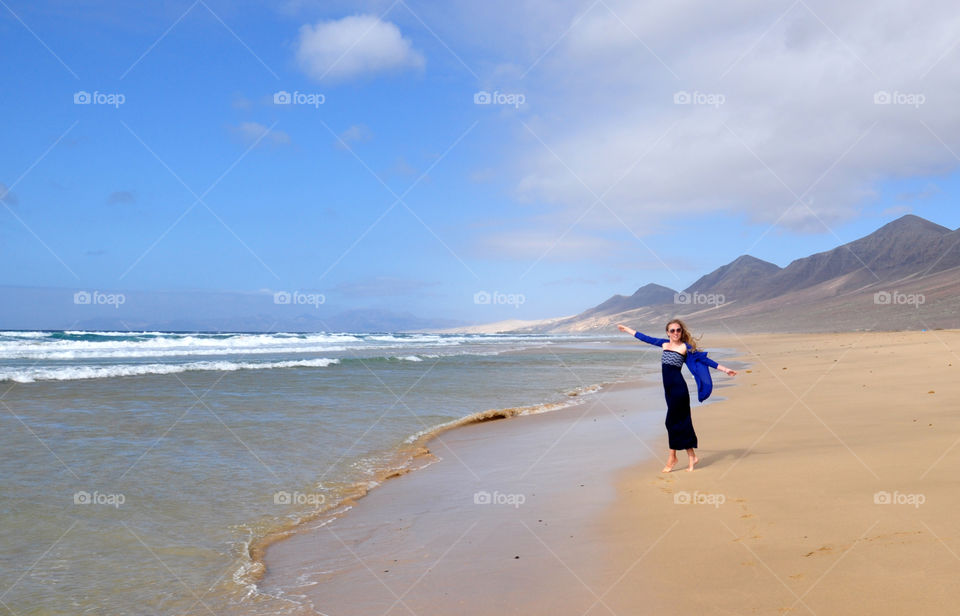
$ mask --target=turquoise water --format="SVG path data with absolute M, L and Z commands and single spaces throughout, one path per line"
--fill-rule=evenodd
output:
M 296 612 L 294 606 L 256 593 L 256 567 L 248 548 L 280 529 L 328 510 L 349 494 L 372 487 L 390 470 L 409 465 L 416 437 L 446 423 L 489 409 L 523 407 L 534 413 L 572 404 L 596 385 L 659 374 L 658 354 L 619 338 L 400 334 L 209 334 L 57 332 L 0 332 L 0 491 L 4 524 L 0 530 L 0 614 L 154 613 L 275 614 Z

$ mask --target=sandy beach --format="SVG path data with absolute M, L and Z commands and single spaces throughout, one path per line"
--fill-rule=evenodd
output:
M 693 410 L 701 461 L 695 473 L 684 472 L 685 454 L 674 473 L 660 474 L 666 451 L 660 384 L 620 384 L 585 398 L 584 404 L 552 413 L 470 425 L 443 434 L 428 445 L 439 460 L 428 467 L 383 484 L 336 521 L 301 531 L 267 549 L 263 592 L 307 597 L 316 612 L 327 614 L 632 614 L 686 608 L 714 614 L 851 613 L 892 615 L 923 607 L 949 612 L 958 597 L 949 584 L 960 568 L 956 507 L 958 481 L 951 473 L 958 463 L 960 331 L 882 333 L 713 335 L 702 340 L 707 349 L 734 348 L 737 356 L 717 359 L 741 372 L 734 380 L 714 371 L 715 397 Z
M 960 331 L 742 336 L 723 341 L 744 351 L 740 358 L 752 365 L 727 392 L 728 400 L 694 416 L 698 430 L 704 437 L 699 471 L 658 476 L 646 469 L 634 468 L 620 474 L 618 498 L 601 528 L 625 574 L 603 600 L 616 611 L 638 605 L 698 610 L 713 613 L 901 614 L 919 609 L 956 612 L 957 592 L 949 589 L 960 568 L 957 516 L 960 419 L 957 414 L 960 393 Z

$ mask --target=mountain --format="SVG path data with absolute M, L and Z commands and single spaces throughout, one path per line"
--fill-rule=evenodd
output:
M 553 320 L 519 330 L 527 332 L 611 332 L 617 322 L 630 322 L 636 327 L 662 328 L 665 320 L 674 317 L 690 318 L 700 330 L 735 332 L 770 331 L 819 331 L 960 328 L 960 229 L 952 230 L 915 215 L 905 215 L 858 239 L 829 250 L 795 260 L 783 268 L 746 254 L 698 279 L 678 295 L 661 285 L 647 284 L 628 297 L 619 294 L 570 318 Z
M 423 319 L 411 314 L 372 309 L 357 309 L 321 317 L 306 313 L 280 317 L 268 314 L 214 317 L 182 317 L 163 320 L 146 320 L 107 316 L 79 321 L 72 324 L 72 328 L 87 330 L 138 331 L 147 330 L 176 331 L 312 332 L 321 331 L 376 332 L 396 332 L 438 330 L 464 326 L 463 322 L 446 319 Z
M 747 255 L 743 255 L 733 261 L 700 278 L 683 292 L 688 293 L 718 294 L 728 298 L 749 297 L 758 293 L 763 289 L 763 285 L 777 273 L 781 271 L 780 267 L 772 263 Z
M 646 306 L 669 303 L 674 301 L 676 291 L 667 287 L 652 283 L 650 283 L 641 287 L 630 296 L 615 295 L 597 306 L 582 313 L 581 316 L 600 316 L 608 314 L 614 314 Z
M 769 298 L 845 276 L 849 276 L 842 286 L 845 290 L 890 279 L 895 279 L 935 267 L 935 272 L 960 265 L 960 250 L 950 251 L 948 236 L 957 235 L 945 227 L 914 215 L 906 215 L 885 225 L 869 235 L 833 249 L 793 261 L 765 284 L 756 297 Z
M 276 303 L 273 292 L 175 291 L 121 291 L 110 289 L 79 289 L 0 286 L 0 325 L 4 329 L 73 329 L 131 331 L 155 330 L 172 331 L 385 331 L 421 331 L 465 326 L 465 322 L 442 318 L 425 318 L 408 313 L 374 309 L 336 310 L 324 302 L 312 305 L 295 305 Z M 115 304 L 89 300 L 97 296 L 123 298 Z M 86 295 L 87 302 L 77 302 L 77 295 Z

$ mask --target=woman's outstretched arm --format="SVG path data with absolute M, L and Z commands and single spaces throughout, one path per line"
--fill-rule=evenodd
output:
M 717 364 L 716 369 L 722 372 L 723 372 L 729 376 L 736 376 L 737 372 L 736 371 L 722 365 Z
M 719 364 L 713 360 L 708 357 L 704 357 L 704 362 L 709 366 L 719 371 L 723 372 L 729 376 L 734 376 L 738 373 L 736 371 L 724 366 Z
M 723 372 L 729 376 L 734 376 L 738 373 L 736 371 L 724 366 L 719 364 L 715 361 L 708 357 L 703 353 L 701 361 L 708 366 L 717 370 Z
M 626 326 L 622 324 L 618 324 L 617 326 L 620 331 L 627 333 L 642 341 L 655 346 L 661 346 L 669 340 L 662 338 L 653 338 Z

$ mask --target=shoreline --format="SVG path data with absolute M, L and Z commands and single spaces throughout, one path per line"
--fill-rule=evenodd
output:
M 953 514 L 960 484 L 949 471 L 957 462 L 960 425 L 953 402 L 960 397 L 960 330 L 709 336 L 712 347 L 739 350 L 721 361 L 740 371 L 733 380 L 714 378 L 718 389 L 707 405 L 694 405 L 695 424 L 702 439 L 696 472 L 677 471 L 658 473 L 666 451 L 660 387 L 625 383 L 605 389 L 578 406 L 552 413 L 470 425 L 446 432 L 434 441 L 440 461 L 371 492 L 335 524 L 313 528 L 274 545 L 266 555 L 265 591 L 305 600 L 304 613 L 442 613 L 597 614 L 691 608 L 712 613 L 831 613 L 898 614 L 917 607 L 943 610 L 957 601 L 957 593 L 949 590 L 958 565 L 960 533 Z M 479 491 L 491 494 L 486 504 L 472 502 Z M 635 410 L 642 399 L 656 411 Z
M 338 498 L 334 503 L 303 515 L 252 540 L 246 548 L 246 560 L 232 576 L 235 583 L 248 589 L 247 596 L 253 596 L 260 593 L 259 585 L 267 571 L 265 560 L 267 552 L 271 546 L 294 536 L 310 525 L 324 526 L 341 518 L 374 490 L 383 487 L 387 482 L 424 469 L 441 460 L 431 450 L 430 445 L 445 433 L 473 425 L 520 417 L 525 417 L 558 412 L 585 404 L 585 397 L 595 395 L 610 388 L 615 388 L 622 383 L 599 383 L 574 389 L 563 393 L 568 399 L 555 402 L 546 402 L 524 406 L 495 408 L 477 412 L 424 429 L 408 437 L 392 454 L 391 464 L 384 467 L 371 479 L 355 483 Z
M 406 609 L 400 603 L 410 606 L 418 613 L 488 614 L 485 597 L 516 585 L 501 566 L 519 566 L 527 583 L 536 578 L 546 587 L 551 578 L 540 576 L 555 564 L 535 537 L 583 536 L 582 519 L 596 519 L 616 495 L 611 471 L 651 456 L 637 440 L 648 439 L 661 419 L 662 390 L 649 380 L 612 384 L 577 405 L 549 413 L 516 416 L 510 420 L 474 423 L 441 433 L 430 443 L 438 461 L 418 471 L 381 485 L 355 504 L 349 513 L 328 524 L 307 525 L 300 531 L 268 547 L 265 556 L 266 569 L 259 588 L 267 596 L 301 602 L 305 613 L 356 614 Z M 610 468 L 598 469 L 592 463 L 598 449 L 609 444 L 612 438 L 620 439 L 625 455 L 605 460 Z M 603 545 L 593 542 L 567 541 L 564 547 L 598 563 Z M 426 575 L 443 578 L 397 604 L 397 596 Z M 455 605 L 444 589 L 458 593 Z M 474 605 L 468 605 L 463 593 L 474 596 Z M 628 409 L 640 402 L 643 408 L 631 413 Z M 517 540 L 526 544 L 519 555 Z M 518 586 L 509 592 L 522 593 Z

